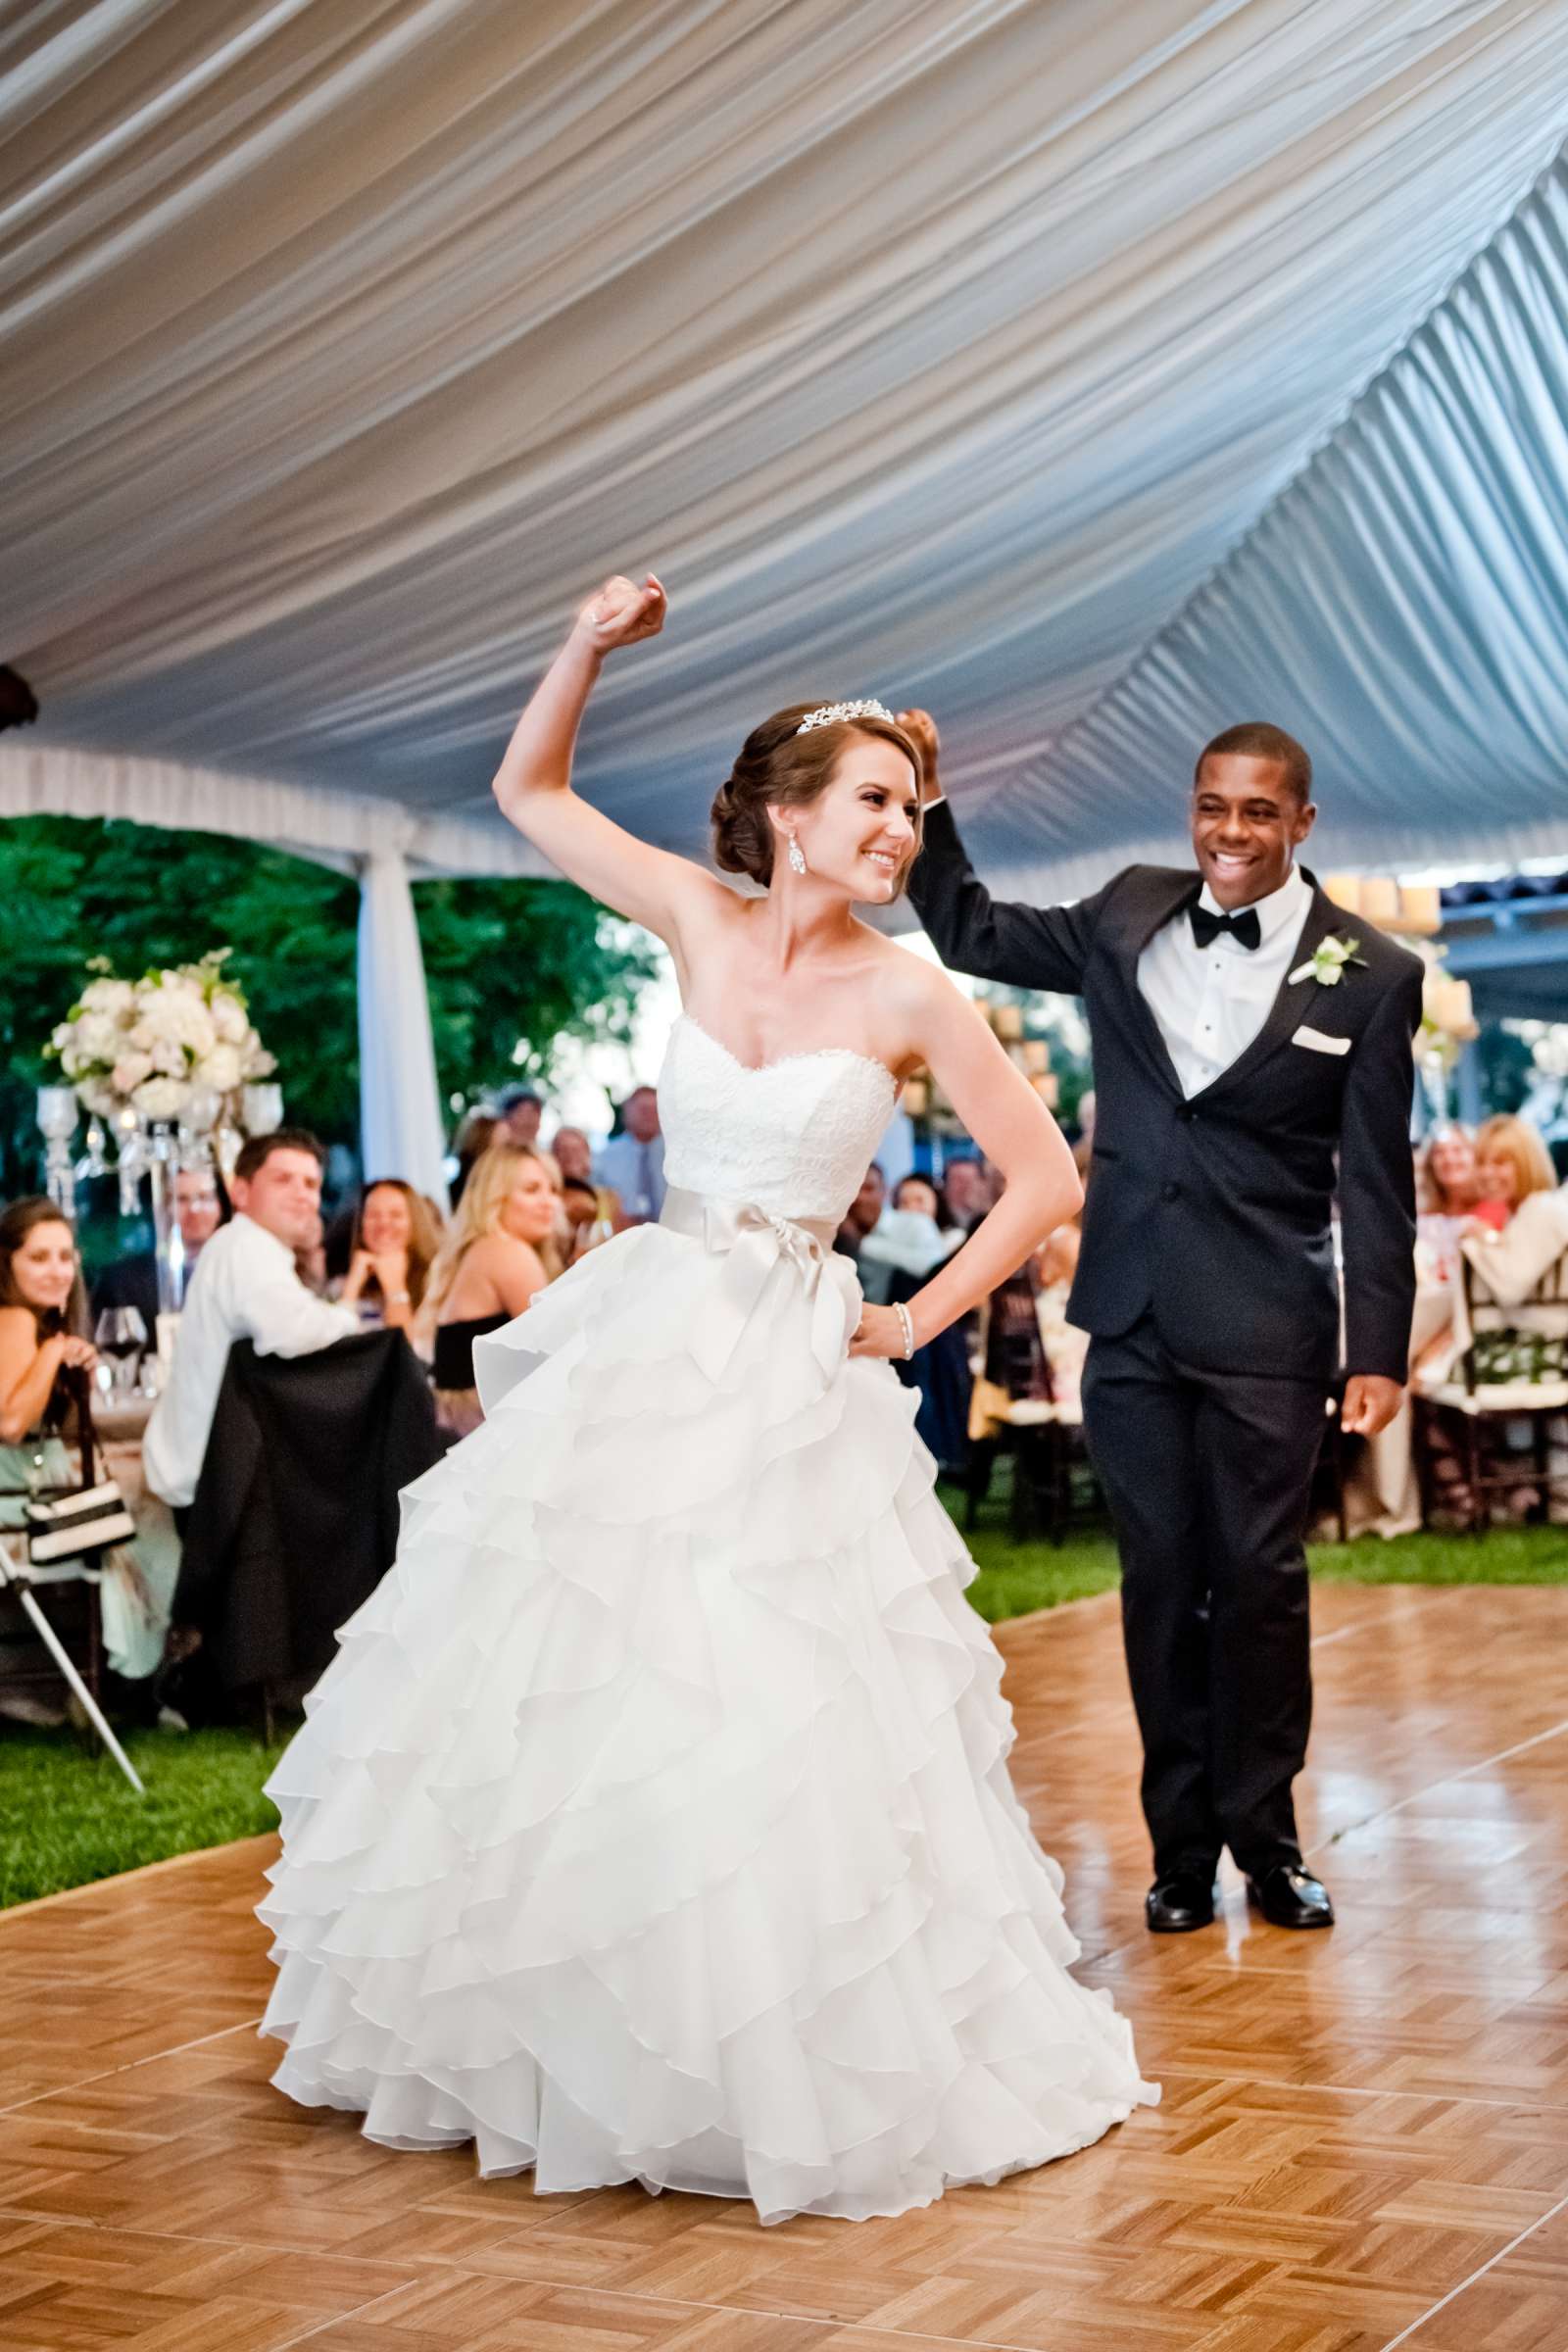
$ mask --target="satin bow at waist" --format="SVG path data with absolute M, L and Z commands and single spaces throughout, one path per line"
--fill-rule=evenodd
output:
M 811 1311 L 810 1342 L 812 1354 L 827 1381 L 837 1376 L 858 1318 L 858 1292 L 850 1260 L 831 1251 L 837 1228 L 834 1221 L 788 1218 L 751 1203 L 720 1199 L 670 1186 L 666 1192 L 660 1224 L 701 1243 L 708 1255 L 725 1259 L 719 1285 L 697 1316 L 689 1340 L 691 1353 L 708 1378 L 717 1385 L 728 1366 L 774 1269 L 785 1262 L 796 1270 Z

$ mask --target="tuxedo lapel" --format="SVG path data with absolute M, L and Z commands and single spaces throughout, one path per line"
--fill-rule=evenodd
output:
M 1297 1027 L 1309 1020 L 1313 1009 L 1326 991 L 1316 979 L 1292 980 L 1289 974 L 1297 972 L 1328 937 L 1347 932 L 1349 918 L 1328 899 L 1310 875 L 1313 897 L 1287 973 L 1279 988 L 1262 1026 L 1249 1048 L 1193 1100 L 1207 1100 L 1250 1078 L 1255 1070 L 1291 1038 Z M 1336 984 L 1347 985 L 1350 975 Z

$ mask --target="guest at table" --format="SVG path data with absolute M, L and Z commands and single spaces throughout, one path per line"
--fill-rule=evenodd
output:
M 451 1203 L 455 1209 L 476 1161 L 494 1141 L 501 1123 L 498 1112 L 488 1106 L 474 1105 L 464 1114 L 453 1140 L 452 1151 L 457 1162 L 457 1171 L 450 1189 Z
M 862 1295 L 880 1304 L 908 1303 L 938 1266 L 961 1247 L 966 1236 L 957 1226 L 942 1223 L 943 1209 L 936 1188 L 928 1177 L 912 1173 L 904 1177 L 860 1247 L 858 1269 Z M 900 1380 L 919 1394 L 915 1429 L 943 1471 L 956 1475 L 965 1467 L 971 1380 L 964 1318 L 893 1366 Z
M 557 1128 L 550 1147 L 550 1151 L 564 1180 L 593 1184 L 593 1154 L 588 1136 L 579 1126 L 562 1125 Z
M 230 1347 L 237 1340 L 250 1338 L 259 1353 L 295 1356 L 311 1353 L 360 1330 L 357 1310 L 314 1296 L 300 1278 L 295 1253 L 309 1247 L 318 1228 L 324 1154 L 317 1139 L 303 1129 L 281 1128 L 267 1136 L 251 1138 L 240 1148 L 232 1182 L 235 1218 L 206 1245 L 185 1304 L 166 1386 L 148 1427 L 144 1453 L 149 1486 L 177 1511 L 188 1507 L 194 1496 Z
M 1075 1425 L 1081 1420 L 1081 1387 L 1091 1335 L 1069 1322 L 1067 1307 L 1081 1248 L 1081 1214 L 1050 1235 L 1037 1253 L 1036 1262 L 1040 1285 L 1036 1299 L 1036 1316 L 1045 1352 L 1053 1405 L 1060 1419 Z
M 356 1308 L 362 1326 L 411 1329 L 422 1303 L 440 1243 L 440 1233 L 428 1202 L 408 1182 L 385 1177 L 367 1186 L 355 1214 L 349 1270 L 338 1294 L 342 1304 Z
M 80 1471 L 64 1441 L 76 1435 L 79 1405 L 72 1384 L 90 1380 L 98 1359 L 86 1333 L 87 1306 L 74 1232 L 52 1200 L 30 1196 L 13 1202 L 0 1217 L 0 1526 L 21 1527 L 27 1494 L 78 1488 Z M 135 1541 L 102 1554 L 99 1593 L 105 1657 L 114 1671 L 128 1680 L 142 1681 L 156 1670 L 162 1656 L 179 1557 L 171 1530 L 137 1508 L 138 1496 L 125 1495 L 139 1526 Z M 36 1709 L 22 1700 L 23 1711 L 36 1720 Z
M 1417 1237 L 1418 1281 L 1448 1282 L 1457 1279 L 1459 1239 L 1463 1226 L 1474 1210 L 1479 1195 L 1479 1173 L 1475 1142 L 1461 1125 L 1449 1124 L 1435 1130 L 1416 1158 Z
M 948 1162 L 943 1179 L 942 1192 L 947 1220 L 967 1234 L 982 1220 L 990 1204 L 989 1188 L 984 1167 L 976 1156 L 953 1158 Z
M 953 1229 L 955 1221 L 949 1216 L 936 1186 L 930 1177 L 912 1172 L 900 1180 L 893 1192 L 893 1208 L 929 1218 L 939 1232 Z
M 556 1246 L 557 1189 L 550 1162 L 536 1150 L 498 1142 L 475 1163 L 446 1238 L 434 1261 L 416 1330 L 430 1333 L 437 1412 L 443 1427 L 456 1437 L 466 1435 L 484 1418 L 474 1380 L 472 1348 L 476 1339 L 497 1330 L 525 1309 L 533 1296 L 563 1269 Z
M 1499 1114 L 1485 1121 L 1476 1135 L 1476 1198 L 1474 1215 L 1484 1225 L 1502 1232 L 1528 1196 L 1556 1190 L 1557 1179 L 1553 1163 L 1542 1136 L 1529 1120 L 1517 1115 Z
M 1413 1370 L 1413 1383 L 1429 1395 L 1441 1390 L 1475 1342 L 1474 1376 L 1482 1383 L 1512 1377 L 1510 1366 L 1532 1352 L 1519 1344 L 1540 1338 L 1559 1348 L 1568 1321 L 1561 1303 L 1531 1304 L 1528 1297 L 1568 1246 L 1568 1212 L 1545 1143 L 1528 1119 L 1501 1113 L 1484 1122 L 1476 1137 L 1475 1200 L 1470 1213 L 1455 1224 L 1456 1245 L 1473 1269 L 1475 1304 L 1512 1309 L 1506 1325 L 1490 1316 L 1479 1339 L 1473 1330 L 1460 1280 L 1447 1283 L 1449 1304 L 1442 1328 L 1421 1346 Z M 1474 1497 L 1464 1468 L 1473 1433 L 1488 1464 L 1507 1434 L 1489 1418 L 1472 1431 L 1446 1406 L 1427 1416 L 1427 1470 L 1440 1508 L 1466 1523 L 1473 1515 Z M 1535 1487 L 1520 1484 L 1502 1498 L 1509 1515 L 1522 1518 L 1542 1499 Z
M 542 1097 L 532 1087 L 514 1085 L 503 1090 L 498 1102 L 498 1109 L 505 1142 L 521 1147 L 533 1148 L 537 1146 L 545 1108 Z
M 598 1183 L 617 1193 L 626 1224 L 656 1221 L 662 1212 L 665 1193 L 663 1141 L 661 1130 L 656 1088 L 647 1085 L 636 1088 L 621 1106 L 622 1131 L 601 1148 L 595 1171 Z
M 854 1259 L 858 1263 L 865 1240 L 876 1225 L 884 1210 L 887 1197 L 886 1175 L 878 1162 L 869 1163 L 857 1194 L 838 1230 L 834 1243 L 835 1250 Z
M 182 1251 L 181 1301 L 205 1245 L 233 1212 L 216 1166 L 178 1168 L 172 1178 L 172 1210 Z M 128 1253 L 103 1267 L 92 1286 L 90 1305 L 93 1316 L 114 1308 L 133 1307 L 140 1311 L 149 1343 L 155 1339 L 159 1304 L 156 1255 L 151 1250 Z

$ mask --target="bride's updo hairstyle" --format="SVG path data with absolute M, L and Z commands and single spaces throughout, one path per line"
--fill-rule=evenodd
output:
M 724 872 L 744 875 L 765 888 L 772 879 L 776 835 L 767 813 L 769 808 L 807 807 L 816 800 L 831 782 L 838 759 L 856 734 L 872 737 L 896 746 L 909 760 L 918 789 L 920 759 L 908 736 L 894 723 L 870 715 L 824 723 L 801 735 L 800 722 L 819 705 L 799 703 L 772 713 L 750 732 L 728 777 L 715 796 L 711 810 L 714 860 Z M 917 855 L 922 829 L 922 815 L 916 815 L 915 828 Z

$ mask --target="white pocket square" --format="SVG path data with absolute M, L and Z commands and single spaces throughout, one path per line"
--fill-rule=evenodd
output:
M 1292 1042 L 1309 1050 L 1334 1055 L 1342 1055 L 1348 1052 L 1352 1041 L 1348 1037 L 1330 1035 L 1303 1023 L 1294 1032 Z

